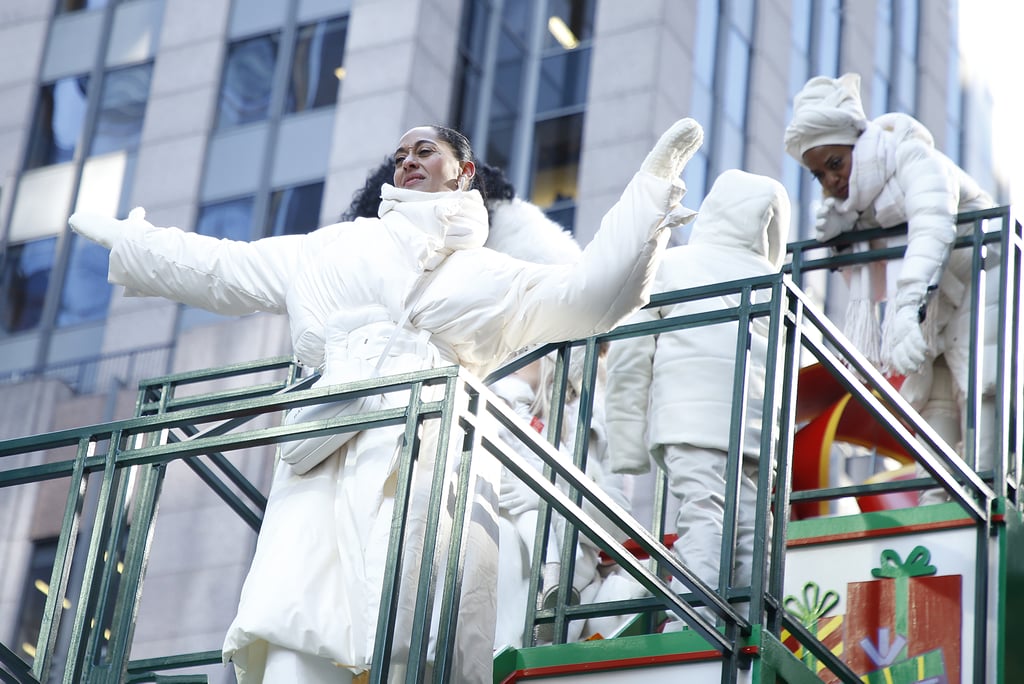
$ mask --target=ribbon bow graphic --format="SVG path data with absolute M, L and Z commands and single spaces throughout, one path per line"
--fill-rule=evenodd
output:
M 800 620 L 805 627 L 812 628 L 817 624 L 817 620 L 833 609 L 839 603 L 839 594 L 833 590 L 829 590 L 822 594 L 818 584 L 811 581 L 806 583 L 803 589 L 803 601 L 792 595 L 785 598 L 784 607 L 791 613 Z
M 908 556 L 906 562 L 902 562 L 899 555 L 895 550 L 889 549 L 882 551 L 880 558 L 880 567 L 872 569 L 871 572 L 874 577 L 893 579 L 934 575 L 937 571 L 936 567 L 930 564 L 930 552 L 924 546 L 916 546 Z

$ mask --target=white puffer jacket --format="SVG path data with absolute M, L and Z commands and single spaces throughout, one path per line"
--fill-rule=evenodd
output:
M 327 226 L 307 235 L 272 237 L 250 243 L 224 241 L 167 227 L 125 232 L 111 250 L 109 280 L 125 285 L 129 294 L 165 297 L 231 316 L 260 311 L 288 314 L 295 353 L 303 364 L 318 366 L 325 360 L 326 321 L 350 320 L 357 331 L 331 329 L 329 338 L 370 350 L 358 360 L 374 366 L 373 350 L 382 350 L 379 315 L 386 313 L 393 326 L 410 309 L 405 338 L 416 339 L 394 360 L 408 362 L 426 334 L 429 338 L 427 365 L 458 363 L 482 376 L 524 346 L 587 336 L 607 330 L 646 301 L 670 224 L 665 217 L 682 196 L 682 184 L 639 171 L 602 221 L 600 230 L 578 259 L 558 266 L 531 263 L 482 247 L 487 236 L 487 214 L 478 192 L 425 193 L 384 186 L 380 217 Z M 395 431 L 365 431 L 307 473 L 299 476 L 283 461 L 277 464 L 255 556 L 240 597 L 238 612 L 224 639 L 223 658 L 234 662 L 239 682 L 261 682 L 267 644 L 329 659 L 355 672 L 367 669 L 372 652 L 384 571 L 394 491 L 385 484 L 396 466 Z M 458 631 L 459 681 L 489 681 L 493 640 L 491 558 L 467 563 L 462 602 L 481 623 Z M 408 554 L 422 536 L 431 469 L 425 466 L 412 486 L 409 523 Z M 398 620 L 409 619 L 412 592 L 400 591 Z M 406 565 L 401 581 L 404 586 L 417 582 L 415 563 Z M 370 329 L 378 331 L 373 345 L 358 345 Z M 413 369 L 385 364 L 386 373 Z M 408 643 L 395 642 L 395 659 Z M 409 634 L 401 623 L 395 633 Z
M 324 360 L 324 321 L 331 312 L 384 306 L 394 322 L 401 320 L 408 294 L 421 273 L 432 270 L 410 316 L 409 327 L 429 332 L 445 363 L 458 363 L 478 374 L 486 374 L 521 348 L 537 343 L 578 338 L 608 330 L 646 301 L 659 253 L 668 236 L 666 216 L 682 195 L 681 185 L 640 171 L 626 188 L 619 203 L 603 218 L 601 229 L 576 263 L 557 265 L 532 264 L 483 247 L 487 234 L 486 212 L 477 191 L 431 194 L 385 186 L 379 219 L 364 219 L 327 226 L 306 235 L 279 236 L 250 242 L 220 240 L 171 228 L 127 233 L 111 250 L 109 280 L 125 286 L 127 295 L 161 296 L 229 316 L 264 311 L 288 314 L 295 353 L 302 364 L 318 368 Z
M 726 450 L 730 442 L 733 384 L 738 328 L 736 322 L 623 339 L 612 343 L 609 350 L 606 401 L 609 459 L 615 472 L 639 473 L 648 471 L 651 454 L 661 463 L 664 444 L 683 444 Z M 667 250 L 654 284 L 653 292 L 673 291 L 778 272 L 782 264 L 789 227 L 790 203 L 783 186 L 773 179 L 730 169 L 717 179 L 701 207 L 688 244 Z M 751 345 L 748 366 L 747 428 L 744 434 L 744 453 L 749 457 L 758 457 L 767 341 L 766 323 L 762 318 L 751 326 Z M 627 321 L 633 323 L 719 310 L 739 305 L 738 297 L 719 297 L 639 311 Z
M 892 305 L 921 305 L 929 288 L 937 288 L 939 295 L 928 300 L 928 325 L 935 333 L 930 341 L 932 356 L 944 353 L 960 390 L 966 390 L 970 320 L 970 293 L 971 249 L 951 250 L 955 239 L 972 231 L 973 225 L 956 226 L 956 213 L 989 208 L 995 204 L 971 177 L 935 148 L 932 136 L 922 124 L 904 113 L 888 113 L 872 121 L 854 145 L 848 200 L 838 209 L 860 213 L 855 228 L 870 228 L 908 223 L 906 255 L 898 267 Z M 985 362 L 982 374 L 985 391 L 991 392 L 995 381 L 996 325 L 985 325 Z M 986 293 L 986 320 L 994 322 L 998 306 L 998 287 L 989 287 Z M 987 259 L 991 269 L 998 264 L 998 255 L 991 250 Z M 926 365 L 918 375 L 931 376 Z

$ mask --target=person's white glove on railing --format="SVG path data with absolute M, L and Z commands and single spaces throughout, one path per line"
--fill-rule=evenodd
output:
M 539 504 L 539 495 L 526 484 L 510 473 L 505 473 L 500 482 L 499 507 L 506 510 L 512 515 L 519 515 L 527 511 L 537 509 Z
M 662 134 L 641 165 L 641 170 L 661 178 L 673 180 L 678 177 L 686 165 L 703 143 L 704 134 L 701 125 L 691 118 L 683 118 L 676 122 Z
M 73 231 L 94 242 L 108 249 L 112 249 L 122 236 L 130 231 L 143 230 L 151 230 L 155 227 L 145 219 L 145 208 L 137 207 L 131 210 L 126 219 L 120 220 L 107 216 L 84 212 L 75 212 L 69 219 L 69 224 Z
M 853 209 L 844 209 L 845 202 L 832 197 L 825 197 L 819 205 L 816 212 L 815 232 L 817 241 L 826 242 L 853 228 L 860 215 Z
M 921 307 L 914 305 L 902 305 L 895 311 L 893 320 L 888 323 L 889 329 L 887 333 L 892 341 L 892 345 L 889 353 L 889 367 L 899 374 L 906 375 L 917 371 L 925 360 L 929 352 L 929 348 L 922 331 L 919 311 Z

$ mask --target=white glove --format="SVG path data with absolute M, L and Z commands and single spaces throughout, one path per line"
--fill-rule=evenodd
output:
M 527 511 L 538 508 L 539 496 L 526 484 L 509 473 L 504 473 L 500 481 L 499 507 L 505 509 L 512 515 L 519 515 Z
M 122 220 L 100 215 L 82 212 L 76 212 L 69 217 L 69 225 L 75 232 L 92 241 L 108 249 L 112 248 L 120 239 L 122 235 L 133 230 L 151 230 L 155 227 L 145 220 L 145 208 L 137 207 L 131 211 L 126 219 Z
M 693 118 L 683 118 L 674 123 L 668 130 L 663 133 L 641 165 L 641 170 L 662 178 L 673 180 L 679 176 L 688 162 L 702 145 L 704 135 L 702 127 Z
M 887 336 L 893 341 L 889 355 L 889 368 L 904 376 L 918 370 L 927 357 L 929 349 L 922 332 L 919 319 L 919 307 L 911 305 L 903 305 L 896 310 L 892 321 L 888 323 Z
M 853 228 L 860 214 L 852 209 L 843 209 L 844 201 L 832 197 L 825 197 L 818 207 L 816 213 L 816 221 L 815 225 L 816 239 L 820 242 L 826 242 Z

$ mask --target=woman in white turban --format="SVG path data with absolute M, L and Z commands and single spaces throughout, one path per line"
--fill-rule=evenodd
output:
M 958 235 L 957 213 L 993 207 L 993 201 L 970 176 L 934 147 L 932 135 L 922 124 L 904 113 L 887 113 L 869 122 L 864 114 L 859 94 L 860 76 L 849 72 L 837 79 L 820 76 L 810 79 L 794 98 L 792 119 L 785 133 L 785 149 L 821 183 L 823 198 L 817 217 L 817 238 L 824 242 L 848 230 L 908 224 L 907 246 L 886 311 L 879 349 L 874 349 L 869 335 L 853 335 L 851 339 L 885 370 L 908 376 L 901 391 L 938 433 L 962 455 L 965 430 L 963 420 L 970 360 L 971 250 L 951 248 Z M 984 327 L 982 387 L 983 410 L 979 420 L 980 441 L 976 466 L 980 471 L 991 467 L 996 446 L 993 426 L 996 344 L 997 287 L 988 287 L 985 300 L 989 325 Z M 922 496 L 923 503 L 943 499 L 946 492 L 937 489 Z M 851 301 L 860 297 L 858 279 L 851 283 Z M 863 321 L 847 321 L 847 328 L 864 330 Z M 998 273 L 988 273 L 989 282 L 998 283 Z

